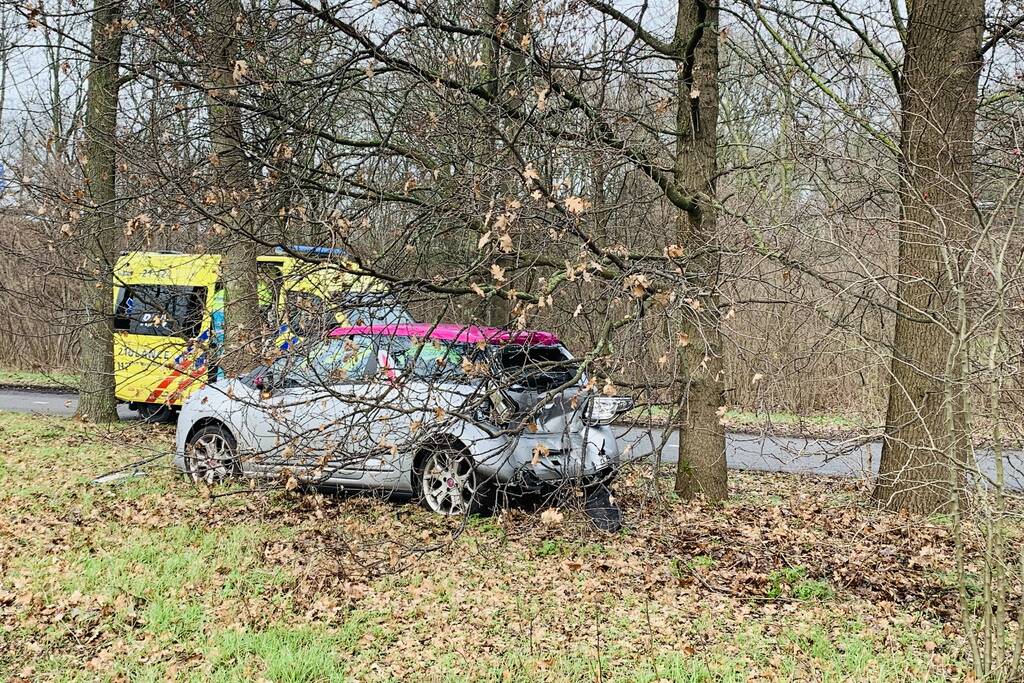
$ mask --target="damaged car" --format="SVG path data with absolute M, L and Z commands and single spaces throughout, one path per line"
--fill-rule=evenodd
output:
M 610 424 L 633 404 L 629 397 L 605 395 L 553 333 L 445 324 L 414 323 L 335 328 L 321 340 L 311 341 L 239 378 L 213 383 L 191 396 L 182 409 L 177 428 L 176 465 L 194 480 L 212 483 L 234 476 L 278 478 L 294 483 L 411 493 L 432 511 L 446 515 L 466 515 L 485 511 L 504 496 L 582 490 L 589 515 L 600 528 L 617 529 L 622 518 L 608 490 L 617 475 L 622 454 Z

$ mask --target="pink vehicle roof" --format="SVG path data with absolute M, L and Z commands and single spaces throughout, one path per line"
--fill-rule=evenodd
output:
M 461 325 L 452 323 L 411 323 L 403 324 L 338 327 L 332 330 L 330 336 L 335 337 L 354 335 L 375 335 L 408 337 L 465 343 L 514 344 L 550 346 L 560 344 L 559 339 L 554 333 L 543 331 L 510 331 L 499 328 Z

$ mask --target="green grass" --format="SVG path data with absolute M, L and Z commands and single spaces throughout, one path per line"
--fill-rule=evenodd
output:
M 768 596 L 775 598 L 786 596 L 801 600 L 824 600 L 832 597 L 833 593 L 828 581 L 807 578 L 807 570 L 803 567 L 789 567 L 769 573 L 769 581 Z
M 212 638 L 205 653 L 209 662 L 209 671 L 204 674 L 203 681 L 232 681 L 249 680 L 258 674 L 272 681 L 283 683 L 310 683 L 347 681 L 348 662 L 359 640 L 368 630 L 375 616 L 355 611 L 343 624 L 334 628 L 315 626 L 288 628 L 274 626 L 260 630 L 222 630 Z
M 568 552 L 569 548 L 563 541 L 556 539 L 546 539 L 535 549 L 534 554 L 538 557 L 544 558 L 548 557 L 564 555 Z
M 785 428 L 797 427 L 844 430 L 865 428 L 864 419 L 837 414 L 827 413 L 800 414 L 781 411 L 757 412 L 734 409 L 728 411 L 725 416 L 727 424 L 734 429 L 748 428 L 762 430 L 768 425 Z M 626 414 L 625 419 L 642 421 L 650 418 L 656 421 L 666 421 L 671 413 L 667 407 L 659 405 L 637 407 Z
M 688 563 L 690 567 L 698 569 L 708 569 L 714 566 L 715 560 L 709 556 L 705 555 L 697 555 L 690 559 Z
M 0 368 L 0 384 L 10 384 L 31 387 L 60 388 L 76 388 L 78 384 L 78 376 L 73 374 L 61 371 L 43 371 Z
M 669 507 L 647 522 L 634 507 L 630 534 L 602 535 L 576 523 L 571 511 L 560 524 L 543 524 L 521 511 L 471 519 L 454 543 L 444 543 L 461 523 L 432 516 L 411 503 L 397 516 L 394 503 L 356 496 L 338 499 L 271 493 L 210 498 L 158 460 L 146 477 L 100 487 L 90 483 L 100 473 L 170 449 L 170 429 L 127 424 L 105 428 L 66 420 L 0 413 L 0 575 L 0 681 L 20 676 L 32 681 L 267 681 L 290 683 L 333 681 L 413 681 L 576 682 L 747 681 L 755 671 L 775 679 L 905 681 L 962 679 L 966 666 L 962 643 L 944 633 L 939 622 L 921 623 L 921 605 L 874 605 L 798 567 L 771 566 L 737 569 L 728 557 L 733 542 L 721 535 L 752 516 L 766 533 L 772 530 L 769 498 L 792 499 L 786 491 L 767 492 L 763 479 L 747 490 L 738 477 L 736 502 L 725 508 Z M 722 526 L 701 543 L 707 554 L 681 555 L 679 539 L 720 517 Z M 732 595 L 731 579 L 760 571 L 757 600 Z M 763 557 L 763 536 L 753 535 L 745 552 Z M 440 547 L 432 552 L 406 552 L 422 545 Z M 807 496 L 807 482 L 793 489 Z

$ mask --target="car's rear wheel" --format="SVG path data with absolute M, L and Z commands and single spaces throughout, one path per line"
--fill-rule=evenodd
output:
M 423 460 L 418 477 L 420 502 L 432 512 L 449 516 L 474 514 L 484 511 L 484 492 L 482 483 L 471 458 L 465 453 L 453 447 L 447 446 L 439 446 L 429 452 Z
M 185 474 L 195 482 L 203 481 L 211 486 L 242 474 L 237 452 L 237 443 L 228 430 L 219 425 L 207 425 L 196 431 L 190 438 L 186 445 L 185 460 Z

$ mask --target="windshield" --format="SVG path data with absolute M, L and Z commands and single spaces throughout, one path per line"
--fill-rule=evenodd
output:
M 507 380 L 511 382 L 512 388 L 520 387 L 536 391 L 549 391 L 573 381 L 578 369 L 578 363 L 572 359 L 566 350 L 560 346 L 530 346 L 511 345 L 501 347 L 498 353 L 499 363 Z

